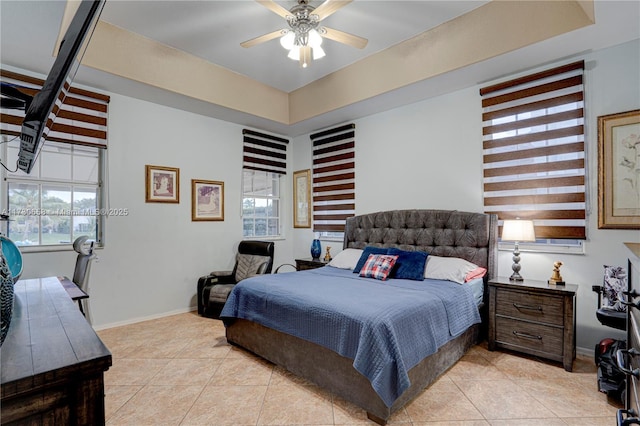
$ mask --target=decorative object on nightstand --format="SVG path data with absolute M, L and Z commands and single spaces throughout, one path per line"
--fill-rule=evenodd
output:
M 554 261 L 554 266 L 551 278 L 548 280 L 548 284 L 553 285 L 564 285 L 565 283 L 562 278 L 560 274 L 560 267 L 564 264 L 560 261 L 556 261 L 555 263 Z
M 510 280 L 515 281 L 523 281 L 523 277 L 519 273 L 521 266 L 519 263 L 520 259 L 520 254 L 518 246 L 519 242 L 531 242 L 535 241 L 535 234 L 533 221 L 515 219 L 517 220 L 504 220 L 502 233 L 501 237 L 502 241 L 514 241 L 513 263 L 512 267 L 513 273 L 510 277 Z
M 321 244 L 319 239 L 315 238 L 312 242 L 310 250 L 310 254 L 311 254 L 313 260 L 319 260 L 321 253 Z
M 327 246 L 326 249 L 326 253 L 324 257 L 324 262 L 328 262 L 332 260 L 332 258 L 330 252 L 331 246 Z

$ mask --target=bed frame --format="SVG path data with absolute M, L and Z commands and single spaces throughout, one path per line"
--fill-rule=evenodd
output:
M 247 320 L 238 319 L 227 327 L 226 336 L 229 343 L 242 347 L 326 389 L 365 410 L 369 419 L 384 426 L 392 414 L 404 406 L 460 359 L 470 347 L 479 342 L 485 335 L 487 316 L 486 303 L 481 308 L 482 324 L 476 324 L 460 335 L 439 348 L 438 352 L 424 359 L 409 371 L 411 385 L 394 403 L 391 407 L 387 407 L 372 387 L 368 379 L 353 368 L 353 361 L 319 345 L 263 326 Z M 405 250 L 421 250 L 437 256 L 458 257 L 466 259 L 488 270 L 485 280 L 485 300 L 488 300 L 486 282 L 497 273 L 497 216 L 488 214 L 441 210 L 397 210 L 355 216 L 347 220 L 343 248 L 363 248 L 368 245 L 380 247 L 395 247 Z

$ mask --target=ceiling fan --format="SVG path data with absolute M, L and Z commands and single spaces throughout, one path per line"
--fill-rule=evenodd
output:
M 318 59 L 326 55 L 321 46 L 323 38 L 329 39 L 361 49 L 367 45 L 367 39 L 320 25 L 321 21 L 351 2 L 353 0 L 326 0 L 316 8 L 310 5 L 308 0 L 298 0 L 298 4 L 288 10 L 272 0 L 255 0 L 260 4 L 287 20 L 289 28 L 277 30 L 243 42 L 240 46 L 248 48 L 279 37 L 282 46 L 289 51 L 288 57 L 299 62 L 301 67 L 306 68 L 312 59 Z

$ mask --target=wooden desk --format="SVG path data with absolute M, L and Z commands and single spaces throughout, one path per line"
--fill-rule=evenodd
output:
M 111 354 L 81 313 L 56 277 L 43 278 L 19 281 L 14 287 L 15 293 L 14 311 L 8 333 L 0 350 L 1 384 L 1 423 L 88 425 L 100 425 L 105 423 L 104 400 L 104 373 L 112 364 Z

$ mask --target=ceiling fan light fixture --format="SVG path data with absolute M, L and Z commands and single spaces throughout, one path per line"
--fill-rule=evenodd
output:
M 294 32 L 290 31 L 288 31 L 285 35 L 280 38 L 280 43 L 283 48 L 287 50 L 291 50 L 294 46 L 295 36 Z
M 323 39 L 317 30 L 313 29 L 311 29 L 308 34 L 308 45 L 313 48 L 318 48 L 321 46 Z
M 299 61 L 300 59 L 300 47 L 298 46 L 293 46 L 290 50 L 288 55 L 288 59 L 289 58 L 295 61 Z
M 312 49 L 313 53 L 313 60 L 317 60 L 323 58 L 325 55 L 326 57 L 325 51 L 319 46 L 316 47 Z

